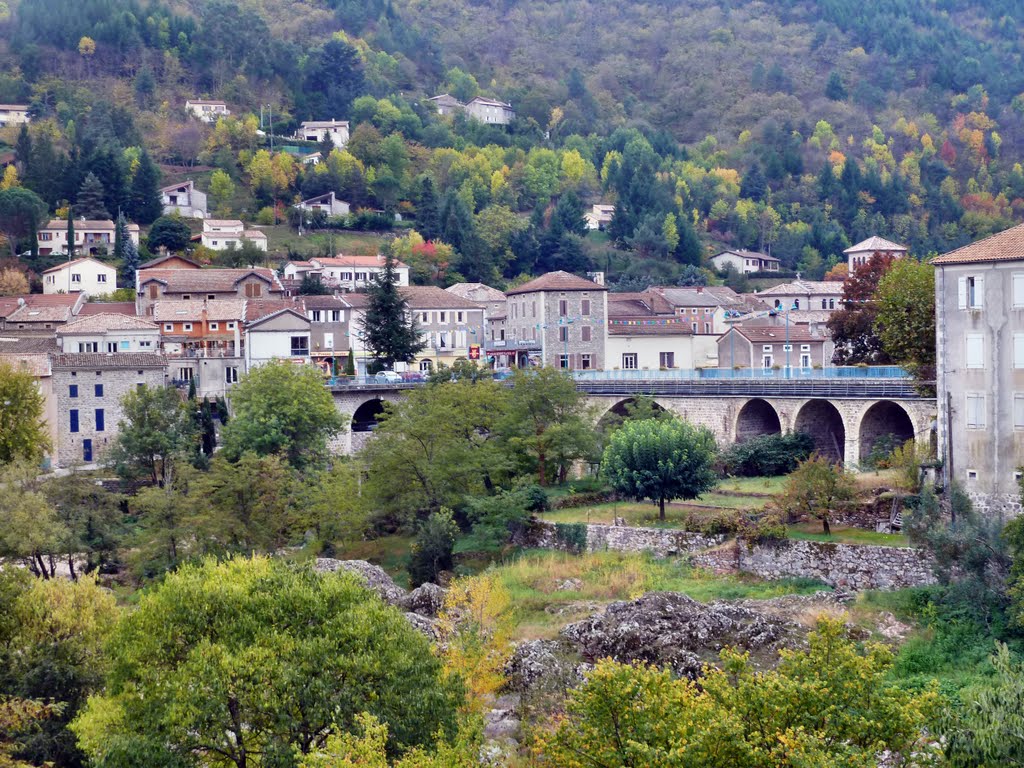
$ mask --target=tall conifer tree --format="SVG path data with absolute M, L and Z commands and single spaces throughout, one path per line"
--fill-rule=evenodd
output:
M 398 280 L 394 257 L 388 249 L 385 254 L 385 269 L 375 277 L 368 290 L 369 301 L 364 322 L 364 343 L 374 359 L 375 370 L 391 370 L 396 362 L 410 363 L 426 345 L 417 328 L 415 319 L 409 311 L 408 303 L 398 289 Z

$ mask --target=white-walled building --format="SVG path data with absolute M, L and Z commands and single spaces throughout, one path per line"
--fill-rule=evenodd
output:
M 205 219 L 207 215 L 207 195 L 195 188 L 194 181 L 190 179 L 180 183 L 164 187 L 160 190 L 164 215 L 177 214 L 186 218 L 192 218 Z
M 94 296 L 112 293 L 116 288 L 116 269 L 112 266 L 89 257 L 71 260 L 42 272 L 43 290 L 45 294 L 72 293 L 83 293 Z
M 75 219 L 74 224 L 74 250 L 76 254 L 93 255 L 100 253 L 110 253 L 114 250 L 116 224 L 111 220 L 97 220 Z M 68 252 L 67 230 L 68 222 L 62 219 L 53 219 L 38 230 L 37 235 L 40 255 L 64 254 Z M 127 226 L 129 237 L 137 247 L 140 242 L 140 227 L 136 224 L 130 222 Z
M 756 294 L 756 297 L 774 309 L 787 310 L 791 309 L 833 312 L 842 309 L 843 283 L 835 281 L 812 281 L 799 279 L 792 282 L 774 286 Z
M 746 274 L 758 272 L 765 272 L 780 271 L 780 260 L 767 254 L 739 249 L 723 251 L 711 258 L 711 262 L 716 269 L 723 270 L 730 266 L 737 272 L 741 274 Z
M 351 212 L 350 203 L 337 199 L 335 192 L 332 191 L 322 195 L 299 202 L 295 207 L 301 210 L 311 212 L 322 212 L 329 217 L 347 215 Z
M 465 105 L 465 111 L 467 115 L 481 122 L 500 125 L 509 125 L 515 118 L 515 112 L 510 104 L 493 99 L 478 96 Z
M 57 340 L 61 351 L 68 353 L 116 353 L 157 352 L 160 346 L 160 331 L 157 325 L 142 318 L 116 313 L 100 313 L 80 317 L 57 330 Z
M 216 100 L 212 100 L 190 99 L 185 102 L 185 109 L 193 116 L 204 122 L 211 123 L 215 122 L 221 118 L 229 116 L 231 113 L 224 101 Z
M 347 145 L 350 135 L 350 125 L 348 121 L 338 120 L 327 120 L 325 121 L 306 121 L 301 123 L 299 129 L 295 132 L 295 137 L 301 140 L 320 142 L 326 137 L 330 138 L 334 147 L 340 149 Z
M 206 219 L 203 223 L 203 232 L 201 236 L 201 242 L 203 246 L 212 250 L 225 250 L 234 245 L 235 248 L 241 248 L 243 239 L 251 241 L 258 248 L 263 251 L 267 251 L 268 247 L 267 237 L 261 230 L 246 230 L 244 224 L 239 220 Z
M 843 251 L 848 258 L 848 268 L 850 275 L 860 266 L 868 262 L 875 253 L 890 254 L 897 258 L 904 256 L 909 252 L 907 247 L 877 236 L 873 236 Z
M 377 274 L 383 272 L 385 265 L 385 258 L 380 254 L 368 256 L 360 255 L 329 257 L 315 257 L 308 260 L 312 268 L 302 271 L 318 276 L 327 285 L 349 291 L 365 288 Z M 398 286 L 409 286 L 409 265 L 396 261 L 395 266 Z M 299 277 L 303 273 L 297 273 Z
M 282 308 L 246 323 L 244 347 L 245 367 L 247 371 L 274 360 L 285 360 L 297 363 L 310 363 L 310 320 L 302 314 L 301 307 Z
M 28 114 L 29 106 L 22 104 L 0 104 L 0 129 L 14 125 L 26 124 L 30 122 L 30 118 Z

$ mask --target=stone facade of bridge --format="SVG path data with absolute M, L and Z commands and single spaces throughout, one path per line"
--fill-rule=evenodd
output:
M 353 424 L 363 421 L 363 415 L 376 414 L 382 406 L 382 402 L 397 402 L 404 396 L 405 392 L 396 390 L 383 390 L 369 391 L 353 389 L 349 390 L 334 390 L 333 395 L 336 408 L 347 418 L 345 431 L 336 437 L 329 448 L 333 453 L 347 455 L 357 452 L 372 435 L 372 431 L 353 431 Z
M 696 396 L 655 396 L 654 403 L 684 420 L 709 428 L 722 446 L 763 434 L 796 431 L 806 432 L 812 436 L 819 452 L 854 468 L 868 457 L 876 440 L 892 434 L 901 442 L 911 438 L 931 443 L 936 415 L 935 400 L 921 398 L 865 399 L 829 399 L 802 397 Z M 589 396 L 589 400 L 600 417 L 610 412 L 623 413 L 626 404 L 633 399 L 629 396 Z

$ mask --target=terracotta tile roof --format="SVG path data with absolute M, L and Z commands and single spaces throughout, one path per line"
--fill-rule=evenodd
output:
M 526 293 L 542 291 L 606 291 L 608 287 L 599 285 L 591 281 L 563 271 L 553 271 L 545 274 L 520 286 L 506 291 L 506 295 L 516 295 Z
M 624 306 L 613 310 L 613 305 L 623 305 L 629 303 L 637 303 L 644 308 L 644 312 L 648 314 L 675 314 L 674 306 L 656 291 L 649 290 L 641 292 L 628 292 L 608 293 L 608 311 L 610 316 L 616 312 L 625 312 Z
M 62 353 L 51 355 L 52 364 L 54 369 L 116 369 L 165 368 L 167 359 L 160 353 Z
M 84 230 L 108 230 L 113 232 L 115 228 L 115 223 L 111 220 L 87 220 L 75 219 L 74 226 L 76 232 Z M 66 231 L 68 223 L 66 219 L 55 219 L 50 221 L 40 229 L 45 231 L 54 230 Z
M 0 297 L 0 318 L 9 317 L 23 305 L 36 308 L 43 307 L 61 306 L 70 309 L 76 305 L 80 297 L 76 294 L 29 294 L 21 296 Z
M 81 257 L 68 262 L 64 262 L 48 269 L 41 274 L 47 274 L 53 272 L 57 272 L 74 265 L 89 262 L 102 266 L 116 272 L 116 269 L 111 265 L 100 261 L 91 257 Z
M 471 301 L 482 302 L 496 302 L 505 300 L 505 294 L 501 291 L 485 284 L 477 282 L 476 283 L 464 282 L 462 283 L 457 283 L 445 289 L 452 294 Z
M 784 325 L 759 326 L 734 326 L 734 330 L 753 343 L 785 343 L 787 338 L 787 332 Z M 809 325 L 799 325 L 790 323 L 788 331 L 788 338 L 790 343 L 797 343 L 820 342 L 828 340 L 828 333 L 820 326 L 816 333 L 812 333 Z
M 245 322 L 253 322 L 269 316 L 285 309 L 296 309 L 301 312 L 301 307 L 297 307 L 293 301 L 285 299 L 268 299 L 254 300 L 250 299 L 245 301 Z
M 83 305 L 78 312 L 79 317 L 83 317 L 100 314 L 116 314 L 136 316 L 136 307 L 134 302 L 90 302 Z
M 270 268 L 243 268 L 239 269 L 149 269 L 139 272 L 139 287 L 154 279 L 165 284 L 165 293 L 234 293 L 237 289 L 237 283 L 252 274 L 256 274 L 271 284 L 270 290 L 274 292 L 283 290 L 276 273 Z
M 248 329 L 255 328 L 277 316 L 286 314 L 301 322 L 307 330 L 310 326 L 310 320 L 298 309 L 294 305 L 286 307 L 279 307 L 276 311 L 270 312 L 246 323 Z
M 100 313 L 80 317 L 64 326 L 57 331 L 57 335 L 65 335 L 125 330 L 157 330 L 157 326 L 153 323 L 138 317 L 115 313 Z
M 139 266 L 138 270 L 145 270 L 155 268 L 161 264 L 171 260 L 179 260 L 187 263 L 196 269 L 201 269 L 202 265 L 192 260 L 180 255 L 171 253 L 158 257 Z
M 937 265 L 1024 260 L 1024 223 L 937 257 L 930 262 Z
M 714 259 L 724 255 L 735 255 L 744 258 L 758 259 L 763 261 L 780 262 L 780 259 L 760 252 L 756 252 L 743 249 L 728 249 L 720 252 L 711 258 Z
M 481 309 L 480 304 L 460 297 L 436 286 L 403 286 L 398 289 L 408 303 L 409 307 L 416 310 L 429 309 L 462 309 L 477 310 Z
M 363 293 L 347 293 L 339 298 L 349 307 L 355 309 L 362 309 L 367 307 L 369 302 L 367 294 Z
M 905 252 L 909 251 L 907 247 L 877 236 L 872 236 L 861 242 L 854 245 L 842 252 L 845 254 L 860 253 L 889 252 L 894 251 Z
M 45 322 L 68 322 L 74 317 L 73 310 L 75 305 L 71 303 L 60 304 L 56 303 L 28 302 L 9 314 L 6 319 L 8 323 Z
M 204 231 L 211 227 L 230 227 L 240 229 L 244 226 L 242 220 L 229 220 L 205 219 L 203 223 L 204 225 Z
M 631 318 L 609 318 L 608 325 L 608 334 L 614 336 L 637 336 L 694 335 L 688 318 L 673 316 L 661 316 L 657 317 Z
M 219 299 L 214 301 L 188 300 L 157 301 L 153 306 L 153 320 L 158 323 L 165 322 L 197 322 L 202 320 L 205 308 L 207 321 L 240 321 L 244 318 L 246 301 L 242 299 Z
M 37 354 L 44 354 L 59 352 L 59 345 L 54 337 L 19 337 L 0 332 L 0 355 Z
M 844 283 L 835 281 L 815 281 L 797 280 L 792 282 L 781 284 L 761 291 L 756 295 L 759 297 L 816 294 L 842 296 Z
M 332 295 L 308 295 L 300 296 L 298 300 L 306 310 L 315 309 L 344 309 L 348 306 L 344 300 L 340 297 Z
M 687 308 L 698 307 L 708 307 L 731 306 L 734 302 L 715 295 L 705 290 L 698 290 L 694 288 L 657 287 L 650 290 L 656 291 L 669 303 L 674 307 L 683 307 Z

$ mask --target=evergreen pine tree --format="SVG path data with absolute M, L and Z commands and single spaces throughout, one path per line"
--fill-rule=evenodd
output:
M 17 138 L 15 147 L 16 157 L 22 177 L 26 177 L 32 158 L 32 141 L 26 125 L 22 124 Z
M 677 216 L 679 240 L 674 252 L 675 259 L 681 263 L 697 267 L 701 266 L 701 259 L 704 249 L 691 219 L 686 215 Z
M 841 77 L 837 71 L 833 70 L 830 74 L 826 85 L 825 94 L 828 99 L 835 101 L 844 101 L 847 97 L 848 93 Z
M 103 185 L 93 173 L 89 172 L 86 176 L 77 194 L 75 205 L 80 216 L 88 220 L 102 220 L 110 218 L 110 214 L 107 210 L 104 203 L 105 193 Z
M 429 177 L 424 176 L 420 185 L 416 211 L 416 230 L 427 240 L 432 242 L 440 237 L 437 201 L 433 183 Z
M 351 349 L 346 357 L 345 368 L 344 372 L 346 376 L 354 377 L 356 373 L 354 354 Z
M 416 326 L 415 318 L 410 314 L 407 302 L 398 289 L 394 255 L 386 249 L 384 270 L 375 277 L 368 289 L 368 304 L 365 317 L 363 335 L 365 345 L 374 359 L 374 370 L 391 370 L 396 362 L 410 363 L 426 345 Z
M 162 215 L 162 205 L 159 190 L 159 171 L 146 151 L 142 151 L 139 164 L 132 182 L 128 212 L 131 219 L 140 224 L 150 224 Z
M 141 261 L 138 248 L 127 232 L 127 222 L 125 222 L 124 249 L 124 253 L 121 270 L 126 287 L 135 287 L 135 276 Z
M 70 259 L 74 257 L 75 247 L 74 213 L 73 206 L 69 206 L 68 211 L 67 240 L 67 252 Z
M 124 257 L 124 244 L 126 232 L 125 227 L 126 223 L 122 214 L 119 212 L 115 222 L 115 233 L 113 257 L 116 260 L 123 261 Z
M 744 176 L 742 180 L 739 196 L 757 201 L 762 201 L 768 189 L 768 183 L 764 173 L 759 164 L 755 162 Z

